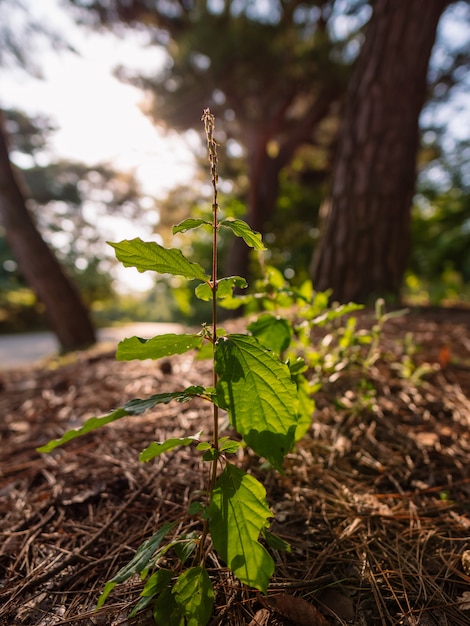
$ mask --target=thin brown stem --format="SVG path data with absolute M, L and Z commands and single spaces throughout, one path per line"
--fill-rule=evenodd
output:
M 215 389 L 217 385 L 217 374 L 215 366 L 215 354 L 217 338 L 217 288 L 218 268 L 217 264 L 218 248 L 218 218 L 217 187 L 218 178 L 217 171 L 217 144 L 214 138 L 214 129 L 215 125 L 214 118 L 209 109 L 205 109 L 202 118 L 204 123 L 207 140 L 207 144 L 211 169 L 211 182 L 213 190 L 212 217 L 213 241 L 212 272 L 211 280 L 212 296 L 212 337 L 213 359 L 213 388 Z M 217 403 L 213 402 L 213 440 L 214 458 L 211 463 L 210 478 L 208 493 L 208 501 L 210 502 L 216 483 L 217 477 L 217 463 L 219 455 L 219 415 Z M 204 552 L 204 544 L 209 532 L 208 520 L 205 519 L 197 557 L 199 562 L 203 562 L 205 557 Z

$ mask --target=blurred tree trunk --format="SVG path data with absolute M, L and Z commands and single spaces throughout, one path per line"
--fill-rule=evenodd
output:
M 349 89 L 332 177 L 331 196 L 323 208 L 324 212 L 321 239 L 312 264 L 312 279 L 317 290 L 331 289 L 333 300 L 366 302 L 377 296 L 390 296 L 398 298 L 408 258 L 410 242 L 410 213 L 416 177 L 416 164 L 419 139 L 419 116 L 426 96 L 427 70 L 439 20 L 449 2 L 445 0 L 408 0 L 404 3 L 393 0 L 377 0 L 372 4 L 373 12 L 365 33 L 365 40 Z
M 80 297 L 78 292 L 37 230 L 26 205 L 26 200 L 9 158 L 8 144 L 2 115 L 0 111 L 0 222 L 4 227 L 6 237 L 25 279 L 40 301 L 44 304 L 51 327 L 64 351 L 82 348 L 95 343 L 95 332 L 87 310 Z
M 264 126 L 260 123 L 254 125 L 244 120 L 243 144 L 247 147 L 247 173 L 249 184 L 247 199 L 247 213 L 244 218 L 252 229 L 264 234 L 269 223 L 275 213 L 280 187 L 280 174 L 283 168 L 290 163 L 299 147 L 306 142 L 312 132 L 329 114 L 334 104 L 340 97 L 343 90 L 336 80 L 332 80 L 323 86 L 314 102 L 305 114 L 289 131 L 283 133 L 284 115 L 290 102 L 289 95 L 279 108 L 280 112 L 275 121 L 269 120 Z M 239 238 L 235 238 L 225 267 L 227 275 L 238 275 L 250 278 L 250 259 L 251 249 Z

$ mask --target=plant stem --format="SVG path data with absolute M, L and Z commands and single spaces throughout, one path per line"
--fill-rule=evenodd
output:
M 217 338 L 217 285 L 218 269 L 217 265 L 218 247 L 218 217 L 217 184 L 218 179 L 217 170 L 217 144 L 213 136 L 215 124 L 214 118 L 209 109 L 205 109 L 202 118 L 204 123 L 207 140 L 207 144 L 211 169 L 211 182 L 213 190 L 212 217 L 213 238 L 212 255 L 212 337 L 213 363 L 213 388 L 215 389 L 217 385 L 217 375 L 215 367 L 215 354 Z M 213 448 L 215 452 L 215 459 L 211 462 L 210 481 L 208 492 L 208 501 L 210 502 L 217 478 L 217 465 L 219 453 L 219 415 L 217 403 L 213 402 Z M 199 545 L 198 556 L 199 563 L 204 560 L 204 543 L 209 531 L 208 519 L 205 519 L 202 534 Z

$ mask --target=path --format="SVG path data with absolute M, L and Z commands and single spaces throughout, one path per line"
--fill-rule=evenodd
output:
M 42 359 L 56 355 L 59 348 L 55 335 L 50 332 L 29 333 L 8 335 L 0 335 L 0 369 L 8 369 L 33 364 Z M 182 326 L 178 324 L 164 323 L 137 323 L 124 326 L 107 328 L 97 330 L 99 343 L 116 344 L 125 337 L 136 336 L 147 338 L 160 334 L 181 332 Z

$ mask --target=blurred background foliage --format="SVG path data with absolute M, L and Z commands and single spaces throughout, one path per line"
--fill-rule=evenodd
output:
M 154 122 L 182 132 L 192 128 L 201 134 L 200 113 L 209 104 L 215 114 L 220 146 L 220 207 L 223 216 L 257 215 L 268 250 L 265 261 L 278 268 L 295 285 L 308 279 L 311 257 L 319 236 L 318 219 L 328 186 L 343 100 L 351 71 L 362 42 L 363 28 L 370 14 L 369 2 L 280 2 L 283 12 L 258 10 L 256 2 L 174 2 L 164 3 L 69 0 L 67 7 L 87 29 L 106 28 L 124 37 L 127 29 L 139 29 L 145 33 L 145 46 L 164 47 L 167 58 L 160 71 L 144 73 L 122 67 L 115 69 L 118 77 L 143 89 L 144 109 Z M 12 159 L 22 175 L 29 208 L 38 229 L 77 284 L 98 325 L 136 321 L 199 321 L 206 318 L 206 303 L 195 300 L 186 284 L 156 276 L 152 290 L 132 293 L 119 283 L 119 273 L 105 242 L 111 236 L 113 219 L 140 224 L 154 239 L 179 248 L 194 260 L 208 266 L 212 239 L 200 229 L 189 237 L 171 236 L 171 226 L 188 216 L 209 216 L 211 201 L 207 160 L 203 139 L 194 150 L 198 169 L 190 184 L 182 184 L 157 200 L 145 195 L 133 174 L 121 172 L 106 164 L 92 167 L 73 161 L 43 159 L 50 138 L 55 131 L 54 122 L 45 116 L 29 117 L 20 110 L 7 110 L 6 117 Z M 422 115 L 418 181 L 412 215 L 412 251 L 403 289 L 403 299 L 413 304 L 453 304 L 470 302 L 470 139 L 450 134 L 448 119 L 441 111 L 468 91 L 470 59 L 468 39 L 451 39 L 443 29 L 437 41 L 429 74 L 429 98 Z M 0 333 L 44 328 L 43 308 L 24 282 L 0 226 Z M 450 2 L 447 18 L 470 26 L 468 2 Z M 234 253 L 229 242 L 221 238 L 220 259 L 227 268 Z M 257 259 L 251 259 L 252 275 L 256 277 Z M 16 57 L 25 43 L 16 41 Z

